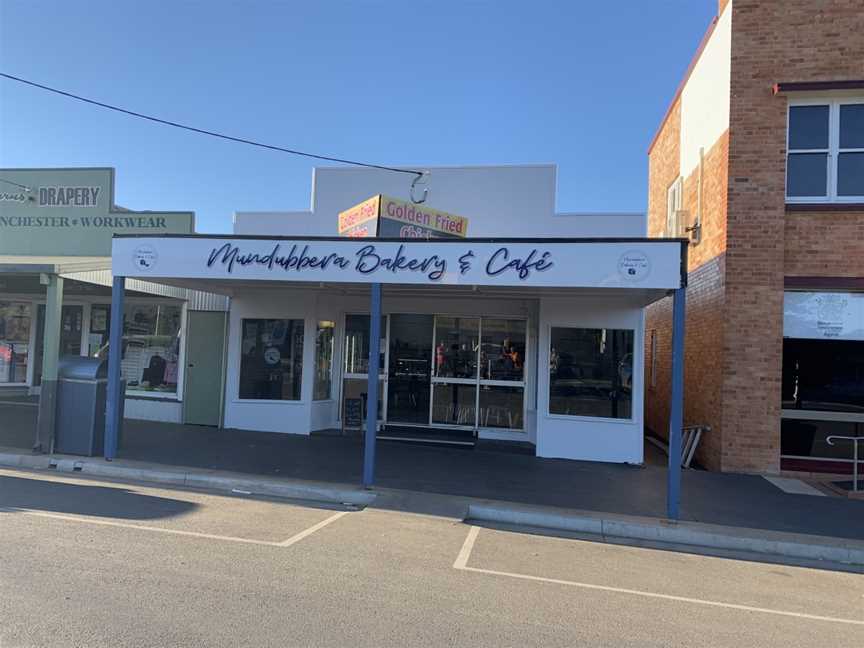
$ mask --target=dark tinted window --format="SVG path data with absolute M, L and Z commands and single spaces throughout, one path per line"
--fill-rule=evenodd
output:
M 813 154 L 789 154 L 787 161 L 787 195 L 793 197 L 822 196 L 827 195 L 827 154 L 823 153 Z
M 840 106 L 840 133 L 839 142 L 840 148 L 864 148 L 864 104 L 849 104 Z
M 550 394 L 549 411 L 553 414 L 605 417 L 610 418 L 630 418 L 632 405 L 633 345 L 633 330 L 565 328 L 553 327 L 551 331 L 550 356 Z
M 242 324 L 242 339 L 239 395 L 241 399 L 284 400 L 301 400 L 301 390 L 304 323 L 302 319 L 243 319 Z
M 789 118 L 789 139 L 788 146 L 789 150 L 802 149 L 827 149 L 829 144 L 829 106 L 825 105 L 817 106 L 796 106 L 790 107 Z
M 837 193 L 841 196 L 864 196 L 864 153 L 840 153 L 838 159 L 838 178 Z
M 864 341 L 792 339 L 786 337 L 783 344 L 783 375 L 782 390 L 783 408 L 794 409 L 864 412 Z

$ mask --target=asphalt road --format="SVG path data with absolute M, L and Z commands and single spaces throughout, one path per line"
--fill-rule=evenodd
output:
M 78 478 L 73 476 L 0 469 L 0 647 L 35 646 L 655 646 L 859 646 L 864 632 L 864 575 L 624 546 L 471 526 L 451 517 L 374 508 L 361 511 Z

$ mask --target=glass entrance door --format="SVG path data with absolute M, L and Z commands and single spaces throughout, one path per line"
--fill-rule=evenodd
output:
M 476 423 L 480 340 L 479 319 L 470 317 L 435 316 L 435 345 L 431 413 L 431 424 L 476 428 Z
M 391 314 L 389 325 L 388 369 L 387 382 L 387 424 L 411 424 L 428 425 L 431 358 L 434 316 L 430 315 Z

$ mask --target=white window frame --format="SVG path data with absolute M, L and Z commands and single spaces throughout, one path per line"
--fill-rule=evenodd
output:
M 682 210 L 683 200 L 683 179 L 680 175 L 667 187 L 666 216 L 666 227 L 665 231 L 667 237 L 677 237 L 681 236 L 681 225 L 678 221 L 678 213 Z
M 864 153 L 864 148 L 839 148 L 840 127 L 840 107 L 844 105 L 857 104 L 864 104 L 864 96 L 861 97 L 814 97 L 791 100 L 787 104 L 786 135 L 786 154 L 784 176 L 784 192 L 786 204 L 829 203 L 859 203 L 864 202 L 864 194 L 853 196 L 838 196 L 837 191 L 839 154 L 844 153 Z M 790 196 L 786 193 L 788 189 L 788 160 L 790 155 L 796 153 L 827 153 L 827 183 L 826 194 L 821 196 Z M 789 140 L 790 118 L 792 108 L 802 106 L 828 106 L 829 110 L 828 141 L 828 149 L 789 149 Z

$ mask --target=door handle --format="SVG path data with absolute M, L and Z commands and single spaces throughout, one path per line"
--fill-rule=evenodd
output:
M 190 363 L 186 366 L 189 368 L 193 368 L 194 366 L 194 364 L 192 363 Z

